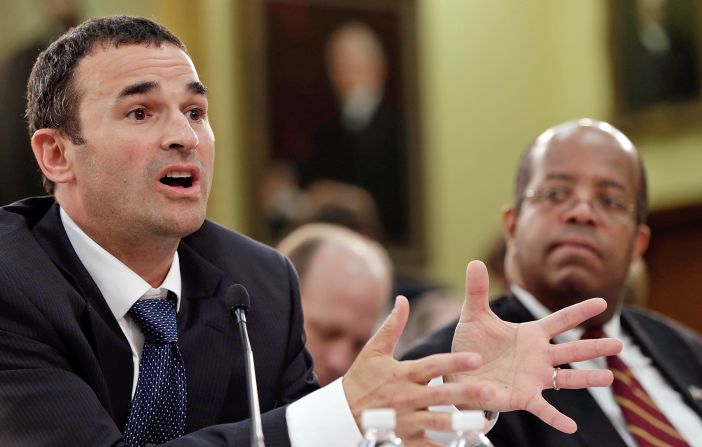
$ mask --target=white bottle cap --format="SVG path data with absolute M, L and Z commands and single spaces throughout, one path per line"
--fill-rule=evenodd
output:
M 480 410 L 474 410 L 470 411 L 466 411 L 456 412 L 452 414 L 452 429 L 455 431 L 474 431 L 478 430 L 482 431 L 484 427 L 484 412 Z
M 363 411 L 361 419 L 361 424 L 364 430 L 367 430 L 371 428 L 388 429 L 394 429 L 396 422 L 395 409 L 380 408 L 382 409 L 367 409 Z

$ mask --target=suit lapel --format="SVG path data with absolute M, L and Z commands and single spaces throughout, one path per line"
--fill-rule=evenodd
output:
M 687 405 L 702 418 L 702 407 L 700 403 L 691 393 L 691 388 L 702 389 L 702 378 L 696 368 L 681 368 L 681 365 L 690 364 L 690 354 L 687 350 L 687 345 L 682 343 L 679 337 L 670 340 L 660 339 L 667 336 L 673 332 L 663 333 L 653 328 L 644 328 L 645 322 L 632 311 L 625 309 L 622 313 L 622 324 L 642 349 L 653 361 L 658 369 L 675 390 L 680 393 Z M 654 333 L 658 342 L 654 343 L 651 337 Z
M 241 348 L 235 336 L 234 321 L 225 308 L 223 296 L 228 284 L 223 284 L 223 272 L 200 255 L 186 243 L 181 243 L 178 250 L 180 259 L 182 283 L 183 287 L 180 309 L 178 313 L 179 344 L 185 363 L 188 387 L 186 432 L 194 430 L 219 422 L 226 393 L 231 380 L 231 372 Z
M 86 301 L 86 317 L 82 319 L 83 330 L 98 358 L 105 380 L 110 400 L 104 404 L 119 427 L 124 427 L 131 401 L 131 392 L 133 377 L 133 365 L 131 349 L 125 337 L 101 293 L 71 246 L 60 219 L 58 206 L 54 205 L 32 230 L 37 240 L 67 280 Z

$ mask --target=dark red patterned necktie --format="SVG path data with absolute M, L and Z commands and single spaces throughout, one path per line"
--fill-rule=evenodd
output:
M 613 373 L 614 377 L 612 388 L 615 400 L 620 407 L 626 421 L 629 432 L 640 447 L 688 447 L 687 443 L 653 401 L 625 363 L 617 356 L 611 356 L 606 358 L 608 367 Z M 605 335 L 600 327 L 594 327 L 589 329 L 583 334 L 582 339 L 594 339 L 601 338 Z

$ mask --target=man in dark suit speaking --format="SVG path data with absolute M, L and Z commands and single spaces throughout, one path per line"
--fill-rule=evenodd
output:
M 606 367 L 614 371 L 615 379 L 611 387 L 566 391 L 548 390 L 543 393 L 552 406 L 576 419 L 580 429 L 572 436 L 554 430 L 525 412 L 503 413 L 489 436 L 497 446 L 614 447 L 702 445 L 702 342 L 698 336 L 662 318 L 622 305 L 622 292 L 631 263 L 642 255 L 648 243 L 646 178 L 641 158 L 627 137 L 607 123 L 586 119 L 566 123 L 547 130 L 532 143 L 523 156 L 517 174 L 514 204 L 503 213 L 503 232 L 507 242 L 506 271 L 512 284 L 511 293 L 492 302 L 492 311 L 503 320 L 519 323 L 544 317 L 569 305 L 593 296 L 603 297 L 608 303 L 607 311 L 577 328 L 555 337 L 558 344 L 607 335 L 621 340 L 625 347 L 620 355 L 569 365 L 574 369 Z M 436 353 L 471 349 L 471 328 L 461 322 L 457 330 L 453 326 L 442 329 L 408 354 L 409 359 Z
M 118 16 L 90 20 L 64 34 L 39 56 L 28 83 L 27 113 L 33 150 L 52 197 L 32 198 L 0 208 L 0 447 L 43 446 L 246 445 L 250 439 L 242 345 L 224 299 L 231 284 L 246 286 L 253 302 L 248 318 L 266 440 L 272 446 L 356 445 L 361 436 L 357 425 L 364 408 L 391 407 L 398 411 L 398 431 L 411 445 L 423 442 L 425 428 L 448 430 L 450 416 L 423 410 L 430 405 L 455 403 L 476 407 L 493 406 L 502 411 L 514 409 L 511 397 L 524 395 L 520 389 L 500 395 L 494 391 L 503 374 L 515 373 L 509 365 L 498 374 L 486 369 L 471 383 L 425 387 L 432 375 L 444 375 L 481 367 L 481 353 L 438 355 L 416 362 L 396 362 L 391 353 L 407 319 L 408 301 L 399 297 L 393 311 L 344 377 L 319 390 L 305 346 L 297 278 L 287 259 L 273 250 L 204 219 L 213 172 L 214 138 L 208 119 L 207 93 L 181 41 L 162 26 L 146 19 Z M 541 323 L 557 333 L 605 309 L 604 302 L 592 299 Z M 617 352 L 620 346 L 614 339 L 579 343 L 583 350 L 567 360 Z M 540 393 L 554 364 L 546 360 L 519 372 Z M 574 386 L 609 384 L 612 375 L 605 370 L 578 374 Z M 546 356 L 553 350 L 546 336 L 534 333 L 529 342 Z M 502 349 L 515 348 L 508 335 Z

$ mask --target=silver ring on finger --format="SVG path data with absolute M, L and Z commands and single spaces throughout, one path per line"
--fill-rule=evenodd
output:
M 560 387 L 558 387 L 557 382 L 558 372 L 560 371 L 560 367 L 555 367 L 553 368 L 552 379 L 552 388 L 557 391 L 558 390 L 560 390 Z

